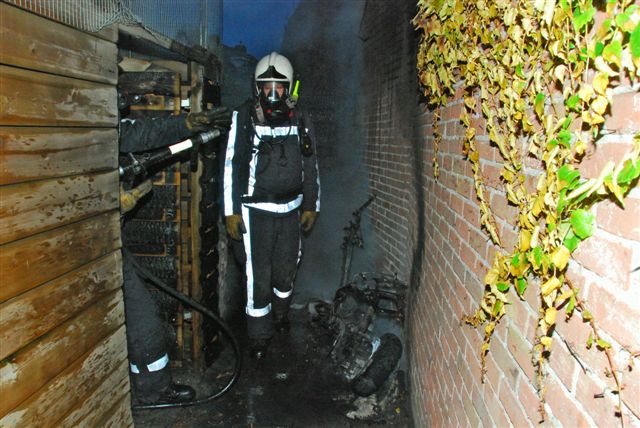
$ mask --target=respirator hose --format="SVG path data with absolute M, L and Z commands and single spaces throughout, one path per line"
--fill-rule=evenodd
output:
M 206 404 L 220 397 L 227 392 L 228 392 L 238 379 L 240 375 L 242 363 L 242 357 L 237 340 L 227 325 L 222 319 L 209 309 L 201 304 L 167 285 L 157 277 L 144 268 L 132 257 L 131 260 L 136 269 L 157 288 L 188 306 L 200 312 L 217 323 L 223 332 L 231 341 L 236 361 L 235 363 L 233 375 L 226 385 L 216 393 L 205 397 L 201 399 L 176 403 L 146 404 L 132 406 L 132 410 L 139 410 L 184 407 Z

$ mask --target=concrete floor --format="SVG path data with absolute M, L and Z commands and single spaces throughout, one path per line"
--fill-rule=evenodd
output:
M 276 335 L 272 341 L 267 358 L 260 362 L 250 361 L 245 345 L 243 350 L 243 370 L 237 383 L 227 394 L 205 405 L 175 409 L 135 411 L 134 418 L 136 427 L 325 427 L 329 428 L 378 426 L 397 427 L 411 427 L 410 413 L 403 383 L 403 374 L 399 373 L 400 382 L 389 382 L 395 393 L 387 395 L 392 397 L 388 406 L 372 415 L 369 411 L 366 420 L 351 419 L 345 415 L 354 410 L 354 396 L 345 380 L 341 378 L 328 356 L 331 348 L 331 338 L 324 328 L 310 321 L 306 308 L 291 311 L 292 329 L 288 335 Z M 190 384 L 196 388 L 199 398 L 221 386 L 230 378 L 234 359 L 229 345 L 213 365 L 202 375 L 190 373 L 188 369 L 174 370 L 174 378 L 181 382 Z M 244 327 L 239 323 L 235 328 L 241 345 L 245 344 Z

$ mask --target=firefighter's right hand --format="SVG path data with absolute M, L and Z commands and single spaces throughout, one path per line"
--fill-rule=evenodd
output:
M 227 231 L 231 238 L 235 240 L 242 240 L 242 234 L 246 233 L 246 229 L 241 214 L 234 214 L 229 216 L 226 216 L 225 220 Z
M 231 123 L 231 113 L 227 107 L 216 107 L 212 109 L 200 112 L 193 112 L 188 114 L 185 120 L 185 124 L 190 131 L 196 132 L 200 132 L 215 128 L 227 129 Z

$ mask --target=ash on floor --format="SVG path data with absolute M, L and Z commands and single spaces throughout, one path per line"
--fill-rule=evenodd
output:
M 290 311 L 292 327 L 288 335 L 277 334 L 272 341 L 266 359 L 258 362 L 249 360 L 243 326 L 238 325 L 234 329 L 243 348 L 243 368 L 239 380 L 229 392 L 218 399 L 204 405 L 174 409 L 147 410 L 134 412 L 135 427 L 315 427 L 326 428 L 381 426 L 398 427 L 411 427 L 410 412 L 404 384 L 404 374 L 399 372 L 377 392 L 381 397 L 356 397 L 329 357 L 333 341 L 327 330 L 311 321 L 306 309 Z M 227 346 L 218 359 L 203 375 L 188 371 L 174 369 L 176 381 L 193 385 L 201 398 L 223 386 L 230 377 L 234 362 L 231 347 Z

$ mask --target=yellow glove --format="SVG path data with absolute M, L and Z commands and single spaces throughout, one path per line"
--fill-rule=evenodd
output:
M 152 190 L 152 184 L 150 180 L 147 180 L 140 184 L 136 187 L 130 190 L 125 190 L 121 182 L 120 185 L 120 194 L 121 214 L 124 214 L 132 210 L 136 205 L 139 199 L 140 199 Z
M 231 113 L 227 107 L 216 107 L 212 109 L 199 112 L 192 112 L 187 115 L 185 121 L 186 126 L 190 131 L 197 132 L 205 131 L 214 128 L 219 128 L 224 129 L 228 128 L 231 123 Z
M 231 238 L 235 240 L 242 240 L 242 234 L 246 233 L 246 229 L 241 214 L 234 214 L 229 216 L 226 216 L 225 220 L 227 231 Z
M 317 212 L 315 211 L 303 211 L 300 218 L 301 223 L 303 231 L 306 232 L 310 231 L 314 224 L 317 216 Z

